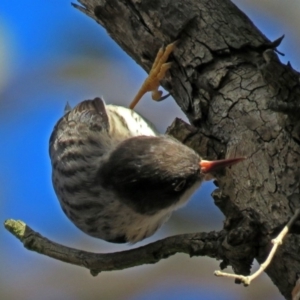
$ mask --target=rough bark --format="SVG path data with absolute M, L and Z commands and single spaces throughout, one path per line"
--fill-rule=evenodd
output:
M 226 216 L 224 228 L 228 234 L 221 246 L 225 249 L 222 266 L 232 265 L 237 273 L 248 274 L 254 257 L 261 263 L 270 247 L 269 241 L 288 220 L 299 205 L 299 119 L 297 115 L 300 111 L 298 98 L 300 94 L 299 75 L 290 66 L 281 64 L 275 51 L 281 40 L 270 42 L 238 8 L 228 0 L 88 0 L 79 0 L 82 5 L 77 7 L 104 27 L 112 38 L 139 64 L 148 72 L 158 48 L 175 40 L 181 41 L 171 58 L 174 62 L 168 78 L 163 81 L 163 86 L 169 91 L 195 128 L 187 125 L 178 120 L 173 124 L 171 132 L 206 158 L 216 158 L 238 156 L 248 156 L 247 160 L 217 179 L 219 188 L 213 195 L 216 204 Z M 289 300 L 300 266 L 300 237 L 295 234 L 289 234 L 267 272 L 282 294 Z

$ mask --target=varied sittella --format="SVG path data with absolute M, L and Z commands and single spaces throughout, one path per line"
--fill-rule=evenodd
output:
M 166 97 L 158 90 L 159 82 L 165 75 L 171 64 L 166 62 L 175 45 L 175 43 L 159 50 L 149 75 L 129 108 L 105 104 L 103 100 L 99 98 L 83 101 L 74 108 L 70 110 L 57 122 L 50 139 L 50 154 L 52 165 L 52 176 L 54 188 L 63 211 L 78 228 L 89 235 L 114 243 L 137 242 L 154 234 L 161 225 L 168 220 L 173 211 L 185 204 L 202 183 L 206 175 L 220 167 L 231 166 L 245 158 L 238 158 L 210 161 L 203 160 L 196 152 L 169 136 L 159 134 L 149 122 L 132 110 L 143 95 L 148 91 L 152 91 L 152 96 L 156 101 Z

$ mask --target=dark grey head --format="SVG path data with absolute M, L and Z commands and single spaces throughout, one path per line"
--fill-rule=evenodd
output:
M 152 136 L 140 136 L 125 140 L 112 152 L 108 159 L 102 166 L 97 177 L 103 186 L 116 192 L 121 200 L 125 202 L 139 213 L 146 214 L 153 214 L 160 210 L 177 203 L 185 192 L 204 178 L 199 166 L 200 156 L 191 149 L 170 137 L 166 136 L 150 137 Z

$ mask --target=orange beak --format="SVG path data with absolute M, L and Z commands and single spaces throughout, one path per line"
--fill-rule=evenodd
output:
M 229 159 L 217 160 L 213 161 L 201 160 L 199 164 L 201 169 L 201 172 L 204 173 L 210 173 L 216 171 L 217 169 L 231 166 L 237 163 L 246 159 L 245 157 L 240 157 L 238 158 L 233 158 Z

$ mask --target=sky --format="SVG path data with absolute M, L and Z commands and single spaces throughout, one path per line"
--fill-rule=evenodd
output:
M 37 1 L 1 0 L 0 5 L 0 184 L 0 223 L 9 218 L 20 219 L 42 234 L 55 241 L 72 247 L 97 252 L 109 252 L 127 249 L 133 246 L 110 244 L 87 236 L 79 231 L 62 213 L 52 187 L 50 162 L 48 154 L 48 140 L 54 125 L 61 116 L 67 101 L 73 106 L 82 100 L 101 95 L 109 103 L 128 105 L 147 74 L 130 58 L 121 49 L 98 24 L 71 6 L 67 0 Z M 264 275 L 246 289 L 212 275 L 214 270 L 218 268 L 218 262 L 205 258 L 192 258 L 182 255 L 177 255 L 156 265 L 136 267 L 129 270 L 104 273 L 93 279 L 85 269 L 65 264 L 26 250 L 17 240 L 4 229 L 0 227 L 1 258 L 0 263 L 0 299 L 49 300 L 58 299 L 152 299 L 251 299 L 268 295 L 274 299 L 282 299 L 268 277 Z M 287 35 L 278 49 L 286 54 L 280 59 L 284 62 L 291 61 L 293 67 L 299 70 L 300 62 L 298 55 L 300 40 L 298 14 L 300 7 L 299 2 L 261 1 L 240 0 L 237 4 L 270 40 L 274 40 L 283 34 Z M 157 233 L 140 245 L 174 234 L 207 230 L 219 230 L 222 226 L 223 217 L 214 205 L 210 195 L 214 187 L 211 183 L 205 185 L 186 207 L 175 213 L 171 220 Z M 137 107 L 140 113 L 157 125 L 162 133 L 175 117 L 186 118 L 170 98 L 159 104 L 151 101 L 147 95 Z

